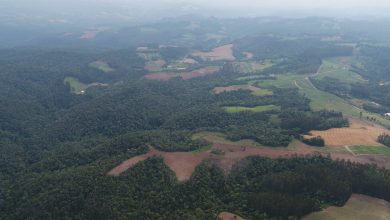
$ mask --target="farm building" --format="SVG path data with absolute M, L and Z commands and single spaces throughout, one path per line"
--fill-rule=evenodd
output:
M 386 117 L 390 117 L 390 113 L 386 113 L 385 116 Z

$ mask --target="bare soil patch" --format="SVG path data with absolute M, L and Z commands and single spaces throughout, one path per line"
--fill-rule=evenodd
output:
M 245 219 L 241 217 L 232 213 L 227 212 L 223 212 L 218 215 L 217 220 L 243 220 Z
M 385 169 L 390 169 L 390 157 L 385 156 L 381 155 L 355 155 L 344 153 L 330 153 L 332 159 L 337 160 L 344 160 L 358 163 L 363 164 L 374 164 L 380 167 L 387 168 Z
M 162 157 L 167 166 L 176 173 L 177 179 L 180 181 L 184 181 L 189 179 L 197 166 L 205 160 L 208 160 L 213 162 L 220 166 L 228 174 L 235 163 L 249 156 L 253 156 L 257 155 L 271 158 L 288 157 L 292 157 L 298 155 L 307 155 L 316 151 L 312 149 L 302 149 L 293 151 L 282 148 L 274 149 L 262 147 L 235 145 L 223 143 L 215 143 L 211 150 L 199 153 L 187 152 L 162 152 L 152 148 L 147 154 L 137 156 L 125 161 L 107 173 L 108 175 L 117 176 L 136 165 L 138 163 L 145 160 L 150 157 L 157 156 Z M 216 155 L 212 153 L 212 150 L 219 150 L 225 153 L 222 155 Z
M 180 77 L 185 80 L 194 78 L 201 77 L 208 75 L 217 73 L 219 69 L 219 67 L 215 67 L 213 66 L 211 67 L 207 67 L 199 69 L 189 72 L 181 72 L 177 73 L 173 72 L 163 72 L 145 75 L 146 80 L 147 79 L 154 80 L 166 81 L 171 79 L 172 78 L 176 77 Z
M 80 39 L 85 39 L 87 40 L 94 39 L 98 34 L 107 30 L 106 28 L 93 28 L 95 29 L 91 29 L 84 32 L 80 37 Z
M 234 45 L 233 44 L 230 44 L 215 48 L 210 52 L 196 52 L 191 55 L 198 57 L 199 57 L 204 60 L 217 61 L 224 60 L 228 60 L 232 61 L 236 59 L 235 58 L 233 54 L 233 49 Z
M 195 64 L 199 63 L 195 60 L 191 58 L 185 58 L 179 61 L 180 63 L 189 64 Z
M 260 90 L 261 89 L 254 86 L 246 85 L 234 85 L 236 86 L 219 87 L 214 88 L 214 90 L 213 90 L 215 94 L 219 94 L 224 92 L 237 91 L 241 90 L 256 91 Z
M 302 148 L 291 150 L 287 148 L 274 148 L 262 147 L 242 146 L 226 144 L 221 144 L 217 143 L 213 145 L 213 149 L 218 149 L 223 151 L 224 155 L 218 157 L 217 164 L 226 172 L 224 173 L 229 173 L 234 165 L 241 160 L 247 157 L 252 156 L 261 156 L 271 158 L 282 158 L 280 157 L 287 158 L 297 156 L 302 156 L 309 155 L 315 153 L 321 153 L 313 148 Z
M 326 145 L 331 146 L 343 146 L 348 145 L 352 146 L 356 145 L 379 146 L 383 145 L 377 142 L 377 137 L 381 134 L 386 133 L 390 134 L 389 130 L 373 124 L 369 123 L 353 118 L 349 118 L 351 123 L 350 127 L 346 128 L 336 128 L 324 131 L 311 131 L 310 133 L 314 136 L 320 136 L 324 138 Z
M 149 158 L 150 157 L 156 156 L 160 154 L 160 152 L 154 149 L 152 149 L 146 154 L 140 155 L 129 159 L 123 162 L 119 165 L 114 168 L 107 173 L 108 175 L 113 176 L 118 176 L 122 173 L 131 168 L 140 162 L 141 162 Z
M 162 67 L 167 63 L 162 59 L 158 59 L 158 60 L 148 62 L 145 66 L 145 69 L 149 71 L 161 71 Z
M 129 169 L 138 163 L 150 157 L 158 156 L 163 158 L 168 167 L 175 172 L 179 181 L 185 181 L 189 179 L 197 166 L 205 160 L 210 161 L 218 165 L 225 173 L 229 173 L 235 164 L 245 158 L 251 156 L 261 156 L 271 158 L 289 158 L 299 156 L 308 156 L 317 154 L 326 155 L 330 155 L 333 160 L 347 160 L 358 163 L 365 164 L 376 164 L 381 167 L 390 168 L 390 162 L 389 157 L 378 155 L 354 155 L 349 152 L 343 147 L 334 147 L 330 146 L 321 148 L 311 147 L 299 141 L 295 140 L 287 147 L 278 147 L 274 148 L 264 147 L 253 141 L 245 140 L 237 142 L 233 142 L 226 140 L 222 134 L 202 132 L 194 136 L 194 138 L 203 138 L 213 143 L 212 148 L 208 151 L 196 153 L 192 152 L 163 152 L 152 149 L 146 154 L 135 157 L 125 161 L 110 171 L 107 175 L 117 176 Z M 213 154 L 216 150 L 223 154 Z
M 362 220 L 385 220 L 390 219 L 390 203 L 383 200 L 363 195 L 353 194 L 345 206 L 341 207 L 336 207 L 332 206 L 322 211 L 310 214 L 303 219 L 307 220 L 343 220 L 347 219 Z

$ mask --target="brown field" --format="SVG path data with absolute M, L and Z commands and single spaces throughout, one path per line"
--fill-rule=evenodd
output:
M 164 60 L 160 59 L 157 60 L 148 62 L 145 66 L 145 69 L 149 71 L 161 71 L 162 67 L 167 63 Z
M 199 63 L 195 60 L 190 58 L 185 58 L 179 61 L 180 63 L 189 64 L 195 64 Z
M 125 161 L 107 173 L 109 175 L 114 176 L 118 176 L 138 163 L 145 160 L 150 157 L 158 156 L 163 158 L 168 167 L 175 172 L 178 180 L 183 181 L 188 180 L 191 176 L 195 169 L 202 161 L 206 160 L 215 163 L 223 169 L 227 174 L 231 170 L 234 164 L 243 159 L 249 156 L 255 156 L 253 155 L 263 156 L 271 158 L 288 157 L 292 157 L 298 155 L 308 155 L 317 152 L 316 149 L 312 148 L 299 147 L 292 150 L 284 148 L 270 148 L 254 146 L 253 145 L 249 146 L 243 145 L 238 142 L 236 143 L 232 142 L 232 144 L 224 143 L 214 143 L 213 148 L 205 152 L 196 153 L 190 152 L 162 152 L 155 149 L 152 149 L 146 154 L 135 157 Z M 225 155 L 216 155 L 210 152 L 217 149 L 223 151 Z M 302 146 L 306 146 L 303 143 Z
M 145 75 L 146 80 L 147 79 L 154 80 L 166 81 L 171 79 L 172 78 L 176 77 L 180 77 L 185 80 L 194 78 L 201 77 L 208 75 L 217 73 L 219 69 L 219 67 L 210 66 L 212 67 L 207 67 L 199 69 L 189 72 L 176 73 L 172 72 L 163 72 L 152 74 Z
M 167 165 L 171 169 L 175 172 L 178 180 L 180 181 L 184 181 L 189 179 L 197 166 L 204 160 L 207 159 L 210 153 L 209 152 L 205 152 L 197 154 L 184 152 L 162 152 L 152 148 L 148 153 L 143 155 L 137 156 L 123 162 L 119 165 L 108 172 L 108 175 L 113 176 L 118 176 L 122 173 L 150 157 L 156 157 L 154 156 L 162 157 Z
M 261 89 L 254 86 L 246 85 L 234 85 L 236 86 L 219 87 L 214 88 L 214 90 L 213 90 L 215 94 L 219 94 L 224 92 L 237 91 L 241 90 L 256 91 L 260 90 Z
M 330 155 L 332 159 L 337 160 L 344 160 L 362 164 L 374 164 L 380 167 L 387 168 L 385 169 L 390 169 L 390 157 L 381 155 L 354 155 L 346 153 L 334 153 L 330 152 Z
M 224 60 L 228 60 L 232 61 L 236 59 L 235 58 L 233 54 L 233 49 L 234 45 L 233 44 L 230 44 L 215 48 L 210 52 L 196 52 L 191 55 L 198 57 L 199 57 L 204 60 L 217 61 Z
M 150 157 L 157 156 L 163 158 L 168 167 L 175 172 L 179 181 L 184 181 L 189 179 L 197 166 L 205 160 L 216 164 L 226 173 L 229 173 L 234 165 L 241 160 L 249 156 L 261 156 L 271 158 L 286 158 L 298 156 L 306 156 L 315 154 L 330 155 L 333 160 L 347 160 L 358 163 L 365 164 L 375 164 L 381 167 L 390 168 L 390 158 L 382 155 L 357 155 L 353 154 L 343 147 L 330 146 L 321 148 L 315 147 L 311 147 L 295 139 L 288 147 L 264 147 L 257 143 L 251 140 L 245 140 L 234 142 L 225 139 L 223 134 L 211 132 L 199 132 L 192 137 L 195 139 L 204 139 L 213 143 L 212 148 L 206 151 L 197 153 L 191 152 L 163 152 L 153 149 L 146 154 L 132 158 L 122 163 L 108 172 L 108 175 L 117 176 L 129 169 L 138 163 Z M 212 154 L 212 150 L 219 150 L 225 153 L 222 155 Z
M 96 29 L 91 29 L 84 32 L 80 37 L 80 39 L 85 39 L 87 40 L 94 39 L 98 34 L 107 30 L 106 28 L 94 28 Z
M 141 162 L 147 159 L 147 158 L 159 155 L 159 151 L 152 149 L 146 154 L 137 156 L 127 160 L 123 162 L 119 165 L 113 169 L 108 172 L 107 174 L 111 176 L 118 176 L 125 171 L 131 168 L 140 162 Z
M 217 220 L 243 220 L 245 219 L 241 217 L 232 213 L 227 212 L 223 212 L 218 215 Z
M 351 146 L 358 145 L 377 146 L 381 146 L 383 145 L 377 142 L 377 137 L 381 134 L 386 133 L 390 134 L 389 130 L 376 125 L 353 118 L 349 118 L 351 125 L 347 128 L 336 128 L 324 131 L 311 131 L 310 133 L 314 136 L 319 136 L 323 137 L 327 146 Z
M 363 195 L 353 194 L 345 206 L 341 207 L 330 207 L 322 211 L 310 214 L 303 219 L 308 220 L 346 220 L 350 219 L 357 220 L 386 220 L 390 219 L 390 203 L 386 201 Z

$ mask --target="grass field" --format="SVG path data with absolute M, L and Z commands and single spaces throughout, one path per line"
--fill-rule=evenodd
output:
M 115 69 L 111 68 L 108 63 L 101 61 L 97 61 L 90 63 L 89 66 L 96 69 L 100 70 L 106 73 L 109 73 L 115 71 Z
M 259 112 L 274 111 L 274 110 L 279 111 L 280 109 L 280 107 L 273 105 L 267 105 L 263 106 L 250 107 L 234 106 L 230 106 L 224 107 L 225 110 L 230 113 L 235 113 L 245 111 Z
M 156 60 L 161 58 L 160 54 L 156 52 L 139 52 L 141 53 L 137 53 L 139 57 L 140 57 L 146 60 L 151 61 Z
M 241 81 L 248 81 L 255 80 L 259 80 L 265 77 L 262 75 L 252 75 L 250 76 L 246 76 L 237 78 L 236 80 Z
M 270 88 L 274 87 L 283 88 L 295 88 L 296 86 L 294 83 L 294 81 L 299 80 L 304 78 L 304 76 L 303 75 L 289 74 L 284 74 L 282 75 L 278 75 L 276 80 L 255 80 L 255 83 L 257 83 L 263 88 Z M 248 82 L 251 83 L 251 82 L 252 81 Z
M 354 147 L 349 147 L 355 154 L 359 155 L 364 154 L 368 154 L 381 155 L 390 156 L 390 148 L 388 147 L 369 146 L 352 146 Z
M 226 135 L 216 132 L 211 132 L 206 131 L 202 132 L 196 133 L 192 136 L 192 139 L 196 140 L 199 139 L 203 139 L 209 142 L 214 143 L 219 143 L 232 145 L 241 146 L 254 146 L 258 147 L 262 146 L 262 145 L 252 140 L 242 140 L 234 142 L 234 141 L 227 140 Z
M 239 62 L 235 63 L 237 67 L 237 71 L 241 73 L 253 73 L 260 72 L 266 69 L 273 66 L 273 63 L 269 61 L 265 62 L 253 62 L 247 61 L 249 62 Z
M 256 96 L 266 96 L 273 95 L 273 92 L 271 90 L 265 89 L 258 89 L 260 90 L 253 91 L 252 94 Z
M 330 58 L 332 59 L 328 59 L 324 60 L 318 72 L 318 75 L 315 76 L 316 79 L 322 79 L 326 77 L 329 77 L 334 78 L 346 83 L 364 83 L 365 81 L 360 75 L 354 72 L 350 71 L 350 67 L 351 59 L 353 58 Z
M 71 92 L 76 94 L 80 94 L 88 88 L 89 87 L 85 84 L 80 82 L 77 78 L 71 77 L 66 77 L 64 80 L 64 84 L 69 84 L 70 86 Z
M 313 86 L 309 79 L 307 75 L 289 74 L 285 74 L 283 75 L 278 75 L 276 80 L 254 80 L 253 82 L 249 81 L 249 84 L 257 85 L 262 88 L 270 88 L 274 87 L 283 88 L 298 88 L 301 93 L 311 100 L 310 105 L 314 111 L 318 111 L 323 109 L 334 110 L 342 112 L 345 114 L 350 115 L 355 117 L 359 117 L 361 112 L 363 113 L 363 117 L 371 117 L 376 119 L 378 123 L 386 127 L 390 127 L 390 120 L 386 119 L 382 116 L 378 114 L 374 113 L 368 112 L 351 104 L 352 103 L 348 100 L 343 99 L 335 95 L 319 90 Z
M 345 206 L 341 207 L 330 207 L 322 211 L 311 214 L 305 217 L 304 220 L 386 220 L 390 219 L 390 203 L 386 202 L 386 201 L 367 196 L 354 194 L 348 201 Z

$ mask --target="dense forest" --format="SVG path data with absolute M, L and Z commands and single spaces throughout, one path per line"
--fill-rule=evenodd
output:
M 227 177 L 218 167 L 209 163 L 204 163 L 198 167 L 190 180 L 184 183 L 177 183 L 174 175 L 159 158 L 152 158 L 138 165 L 121 177 L 108 177 L 101 174 L 106 168 L 110 160 L 103 160 L 84 166 L 43 173 L 30 174 L 15 182 L 12 188 L 2 192 L 1 217 L 7 219 L 36 219 L 65 218 L 100 219 L 214 219 L 219 212 L 229 210 L 250 219 L 266 219 L 273 217 L 301 216 L 320 209 L 323 205 L 343 205 L 352 193 L 360 193 L 390 200 L 389 189 L 390 175 L 389 171 L 366 165 L 359 165 L 341 161 L 335 162 L 328 158 L 319 156 L 305 158 L 283 159 L 274 160 L 258 157 L 251 157 L 242 162 Z
M 215 219 L 220 211 L 230 211 L 249 219 L 298 219 L 307 214 L 331 205 L 343 206 L 352 193 L 361 193 L 390 201 L 390 171 L 371 165 L 362 165 L 344 161 L 335 161 L 324 155 L 297 156 L 287 159 L 271 159 L 260 157 L 249 157 L 236 164 L 229 174 L 212 161 L 203 161 L 187 182 L 180 182 L 160 157 L 149 158 L 117 177 L 108 176 L 107 172 L 124 160 L 147 153 L 151 147 L 163 152 L 196 152 L 213 144 L 209 141 L 192 138 L 197 132 L 217 132 L 226 137 L 226 141 L 239 141 L 249 139 L 269 149 L 285 149 L 294 139 L 316 147 L 323 147 L 325 143 L 322 137 L 304 138 L 310 131 L 347 127 L 350 123 L 341 112 L 330 110 L 313 111 L 310 99 L 296 87 L 269 87 L 269 95 L 258 96 L 248 89 L 216 93 L 215 88 L 243 84 L 238 77 L 256 77 L 263 80 L 277 80 L 276 75 L 296 74 L 304 77 L 316 73 L 325 58 L 353 55 L 356 48 L 344 43 L 352 37 L 346 34 L 342 42 L 329 42 L 322 39 L 341 32 L 332 29 L 331 20 L 323 19 L 293 20 L 289 23 L 278 19 L 263 23 L 256 19 L 197 19 L 193 21 L 185 18 L 181 20 L 167 19 L 153 24 L 124 28 L 114 33 L 104 33 L 79 48 L 79 39 L 48 39 L 44 47 L 24 47 L 0 50 L 0 219 Z M 377 113 L 388 112 L 390 104 L 387 64 L 388 48 L 360 45 L 359 58 L 364 59 L 364 67 L 355 65 L 353 70 L 366 79 L 368 83 L 346 85 L 334 78 L 308 79 L 318 88 L 341 97 L 363 98 L 378 103 L 364 108 Z M 163 58 L 162 72 L 170 64 L 186 58 L 192 58 L 196 64 L 189 65 L 189 70 L 216 65 L 220 69 L 215 73 L 187 80 L 177 77 L 165 81 L 149 80 L 144 77 L 148 72 L 144 65 Z M 232 52 L 238 61 L 206 61 L 189 54 L 195 51 L 207 51 L 230 42 L 235 45 Z M 272 65 L 253 73 L 241 72 L 234 66 L 241 61 L 247 61 L 242 52 L 253 53 L 253 61 L 272 61 Z M 248 109 L 270 105 L 275 108 L 256 111 L 249 110 L 230 112 L 225 109 L 231 107 Z M 154 58 L 142 57 L 138 46 L 151 48 Z M 301 31 L 312 31 L 311 36 L 295 30 L 302 23 L 306 24 Z M 377 140 L 387 146 L 389 136 L 383 135 Z M 75 85 L 82 89 L 79 93 L 74 92 Z M 265 33 L 257 33 L 253 27 L 260 29 Z

